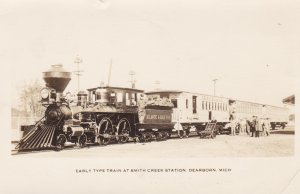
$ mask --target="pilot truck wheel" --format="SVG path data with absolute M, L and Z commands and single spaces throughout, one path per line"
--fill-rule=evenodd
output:
M 82 135 L 78 138 L 78 144 L 81 148 L 86 146 L 87 138 L 88 137 L 84 134 Z
M 57 138 L 57 140 L 55 150 L 58 151 L 62 150 L 64 147 L 64 145 L 67 140 L 66 136 L 64 134 L 60 134 Z

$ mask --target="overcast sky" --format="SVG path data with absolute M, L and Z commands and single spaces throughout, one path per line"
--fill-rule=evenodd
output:
M 244 1 L 238 0 L 153 0 L 149 1 L 133 0 L 86 0 L 44 1 L 32 0 L 30 1 L 0 1 L 1 43 L 4 47 L 0 53 L 5 64 L 11 66 L 11 78 L 12 94 L 15 99 L 18 93 L 16 88 L 20 88 L 24 83 L 37 79 L 42 80 L 41 72 L 49 69 L 51 65 L 61 63 L 70 71 L 76 70 L 74 60 L 77 54 L 84 60 L 80 67 L 84 71 L 81 80 L 81 89 L 99 86 L 101 81 L 107 82 L 109 63 L 113 60 L 111 79 L 111 85 L 129 87 L 129 70 L 136 71 L 137 89 L 152 90 L 156 87 L 154 81 L 159 80 L 161 89 L 175 89 L 209 94 L 213 94 L 213 79 L 217 78 L 217 95 L 239 99 L 275 105 L 280 105 L 283 98 L 295 93 L 295 81 L 300 74 L 295 67 L 299 66 L 300 40 L 300 5 L 299 1 L 259 0 Z M 76 91 L 77 79 L 73 79 L 66 90 Z

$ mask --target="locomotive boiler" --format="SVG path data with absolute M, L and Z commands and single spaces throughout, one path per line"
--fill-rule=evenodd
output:
M 84 145 L 86 141 L 86 136 L 84 136 L 84 129 L 81 127 L 79 122 L 76 123 L 72 118 L 72 112 L 70 107 L 68 101 L 63 94 L 63 92 L 71 79 L 71 73 L 66 71 L 61 64 L 57 65 L 52 65 L 51 69 L 43 73 L 43 78 L 47 86 L 40 91 L 40 101 L 42 105 L 46 107 L 45 113 L 43 117 L 34 125 L 24 126 L 22 127 L 27 129 L 25 134 L 16 147 L 16 149 L 20 151 L 25 150 L 45 149 L 50 148 L 61 149 L 65 142 L 69 141 L 78 143 Z

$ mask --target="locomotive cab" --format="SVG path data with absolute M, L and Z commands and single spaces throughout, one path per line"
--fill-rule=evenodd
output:
M 98 104 L 116 107 L 117 108 L 121 108 L 132 107 L 137 106 L 137 102 L 140 96 L 143 92 L 143 90 L 140 90 L 132 88 L 109 87 L 107 87 L 109 86 L 105 87 L 100 87 L 88 89 L 89 97 L 89 103 L 92 104 Z

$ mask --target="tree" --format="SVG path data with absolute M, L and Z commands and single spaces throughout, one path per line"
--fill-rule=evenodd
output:
M 39 117 L 43 116 L 44 108 L 40 103 L 40 92 L 43 87 L 41 83 L 37 80 L 35 80 L 35 81 L 28 84 L 29 83 L 25 83 L 23 89 L 21 90 L 20 97 L 20 109 L 26 114 L 23 116 Z

